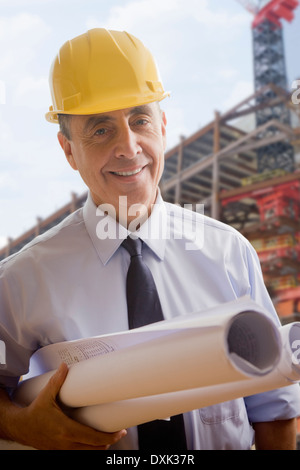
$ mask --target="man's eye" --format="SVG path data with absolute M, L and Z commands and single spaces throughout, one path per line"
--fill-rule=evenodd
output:
M 135 125 L 142 126 L 147 124 L 148 122 L 148 120 L 143 118 L 141 118 L 135 121 Z
M 106 129 L 105 128 L 102 128 L 98 129 L 95 133 L 95 135 L 104 135 L 106 133 Z

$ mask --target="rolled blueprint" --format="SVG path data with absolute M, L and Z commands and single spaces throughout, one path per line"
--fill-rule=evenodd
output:
M 242 381 L 232 382 L 159 395 L 151 396 L 80 408 L 70 411 L 70 416 L 80 422 L 105 432 L 113 432 L 157 419 L 166 419 L 167 417 L 242 397 L 251 395 L 290 385 L 300 380 L 300 342 L 300 323 L 296 322 L 284 326 L 279 329 L 282 339 L 283 347 L 280 362 L 274 370 L 263 377 L 250 377 Z
M 260 311 L 260 307 L 248 300 L 226 304 L 205 313 L 200 312 L 173 320 L 161 322 L 122 334 L 109 335 L 85 341 L 101 341 L 101 354 L 71 364 L 67 377 L 59 393 L 59 398 L 62 404 L 73 408 L 93 406 L 147 397 L 244 381 L 248 382 L 250 377 L 262 377 L 271 373 L 279 363 L 282 347 L 280 334 L 277 327 L 269 317 Z M 31 402 L 47 382 L 53 371 L 22 381 L 15 396 L 16 401 L 27 404 Z M 49 356 L 53 357 L 63 347 L 78 348 L 81 341 L 45 347 L 41 352 L 45 357 L 49 348 Z M 51 364 L 59 365 L 56 358 Z

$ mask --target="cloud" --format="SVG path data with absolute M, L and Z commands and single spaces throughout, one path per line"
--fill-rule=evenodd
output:
M 0 48 L 1 52 L 0 61 L 0 74 L 4 75 L 8 72 L 15 74 L 19 74 L 23 67 L 32 61 L 42 46 L 44 40 L 50 32 L 49 26 L 38 15 L 26 13 L 21 13 L 11 17 L 0 17 Z
M 167 99 L 163 103 L 161 106 L 166 113 L 167 123 L 167 150 L 171 149 L 174 146 L 178 144 L 180 140 L 180 136 L 188 137 L 190 133 L 190 129 L 185 126 L 185 119 L 184 110 Z
M 56 139 L 45 141 L 43 137 L 39 137 L 35 136 L 27 136 L 27 139 L 16 139 L 8 152 L 9 158 L 6 151 L 9 147 L 8 142 L 5 148 L 1 147 L 0 162 L 0 236 L 8 235 L 14 238 L 18 236 L 24 231 L 34 226 L 37 216 L 46 217 L 54 211 L 65 204 L 73 190 L 80 194 L 87 190 L 78 173 L 70 168 Z M 2 155 L 7 158 L 1 161 Z
M 253 82 L 248 81 L 244 80 L 240 80 L 240 81 L 235 82 L 230 94 L 228 95 L 221 105 L 221 108 L 225 111 L 229 110 L 254 93 L 254 86 Z
M 245 24 L 249 25 L 249 15 L 243 11 L 241 12 L 232 14 L 232 12 L 228 9 L 222 9 L 222 7 L 218 10 L 214 8 L 209 7 L 210 4 L 208 0 L 204 0 L 200 1 L 196 0 L 190 0 L 189 7 L 191 13 L 195 18 L 197 22 L 204 26 L 214 30 L 216 38 L 218 38 L 220 30 L 231 30 L 235 27 L 244 26 Z M 218 34 L 215 32 L 218 31 Z
M 1 172 L 0 177 L 0 192 L 4 190 L 6 191 L 9 190 L 15 190 L 16 188 L 16 183 L 14 179 L 12 177 L 10 172 Z
M 2 80 L 0 80 L 0 105 L 6 103 L 6 85 L 4 81 Z
M 0 159 L 1 161 L 1 156 L 5 157 L 5 153 L 3 151 L 4 147 L 10 145 L 12 138 L 13 135 L 10 127 L 6 121 L 4 114 L 2 115 L 2 113 L 4 106 L 0 106 L 0 140 L 1 144 Z
M 162 21 L 166 18 L 174 18 L 178 10 L 178 4 L 182 2 L 179 0 L 140 0 L 138 1 L 132 1 L 123 6 L 116 6 L 111 8 L 109 16 L 104 22 L 95 17 L 91 18 L 88 18 L 86 23 L 88 28 L 99 27 L 105 27 L 111 29 L 123 30 L 126 24 L 126 29 L 130 32 L 134 29 L 139 29 L 139 25 L 146 24 L 150 25 Z
M 236 45 L 232 47 L 233 41 L 245 30 L 245 26 L 250 27 L 249 14 L 243 10 L 233 13 L 228 9 L 218 9 L 207 0 L 132 0 L 121 6 L 115 6 L 111 8 L 107 17 L 95 15 L 87 19 L 86 24 L 88 29 L 96 27 L 105 27 L 109 29 L 126 30 L 141 39 L 152 52 L 156 58 L 165 85 L 169 90 L 169 83 L 177 90 L 184 85 L 182 81 L 184 76 L 185 86 L 190 86 L 190 82 L 202 84 L 211 83 L 214 78 L 219 80 L 218 69 L 235 69 L 228 63 Z M 185 74 L 180 72 L 186 70 Z
M 0 249 L 6 246 L 8 242 L 8 238 L 4 236 L 0 236 Z
M 48 77 L 42 77 L 38 78 L 31 76 L 23 77 L 16 86 L 13 97 L 12 101 L 14 105 L 22 106 L 26 106 L 30 108 L 39 109 L 45 109 L 44 103 L 49 101 L 49 84 Z
M 42 0 L 4 0 L 0 0 L 0 6 L 2 7 L 9 6 L 10 8 L 23 7 L 25 2 L 26 1 L 26 7 L 39 5 L 40 7 L 41 1 Z M 44 4 L 49 3 L 57 3 L 57 0 L 43 0 L 43 2 Z M 68 0 L 71 1 L 75 1 L 73 0 Z M 64 0 L 65 3 L 66 0 Z
M 244 12 L 232 14 L 227 10 L 217 10 L 211 6 L 208 0 L 134 0 L 122 6 L 116 6 L 111 8 L 109 16 L 105 21 L 98 19 L 94 16 L 89 18 L 86 23 L 88 28 L 97 27 L 105 27 L 110 28 L 123 29 L 125 24 L 128 30 L 137 29 L 143 29 L 145 26 L 150 28 L 153 34 L 153 27 L 157 33 L 156 26 L 159 24 L 170 24 L 178 21 L 182 22 L 186 18 L 192 19 L 206 27 L 215 29 L 216 26 L 229 29 L 235 26 L 249 24 L 249 15 Z
M 228 80 L 233 78 L 237 76 L 238 74 L 238 70 L 233 68 L 227 67 L 229 68 L 224 68 L 219 70 L 219 75 L 221 79 Z

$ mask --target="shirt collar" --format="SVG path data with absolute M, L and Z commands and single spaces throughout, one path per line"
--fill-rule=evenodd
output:
M 123 226 L 117 222 L 113 216 L 105 214 L 101 208 L 96 206 L 89 191 L 87 200 L 83 208 L 83 216 L 87 231 L 98 254 L 104 265 L 106 265 L 117 250 L 125 238 L 131 233 Z M 143 240 L 159 259 L 163 260 L 164 258 L 167 229 L 167 211 L 163 200 L 159 191 L 158 195 L 150 216 L 134 234 Z

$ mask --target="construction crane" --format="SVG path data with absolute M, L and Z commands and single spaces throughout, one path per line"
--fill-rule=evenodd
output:
M 254 16 L 252 24 L 253 54 L 255 91 L 266 89 L 265 93 L 259 93 L 256 100 L 258 105 L 275 97 L 275 92 L 266 86 L 272 84 L 284 90 L 288 88 L 282 28 L 282 19 L 291 22 L 294 18 L 294 11 L 299 4 L 299 0 L 270 0 L 266 1 L 236 0 Z M 280 142 L 259 149 L 257 153 L 257 169 L 258 173 L 269 171 L 280 168 L 288 172 L 294 172 L 294 148 L 287 142 Z M 258 128 L 269 120 L 276 119 L 286 124 L 290 124 L 290 115 L 287 109 L 282 105 L 278 105 L 273 107 L 262 106 L 260 110 L 256 112 L 256 124 Z

